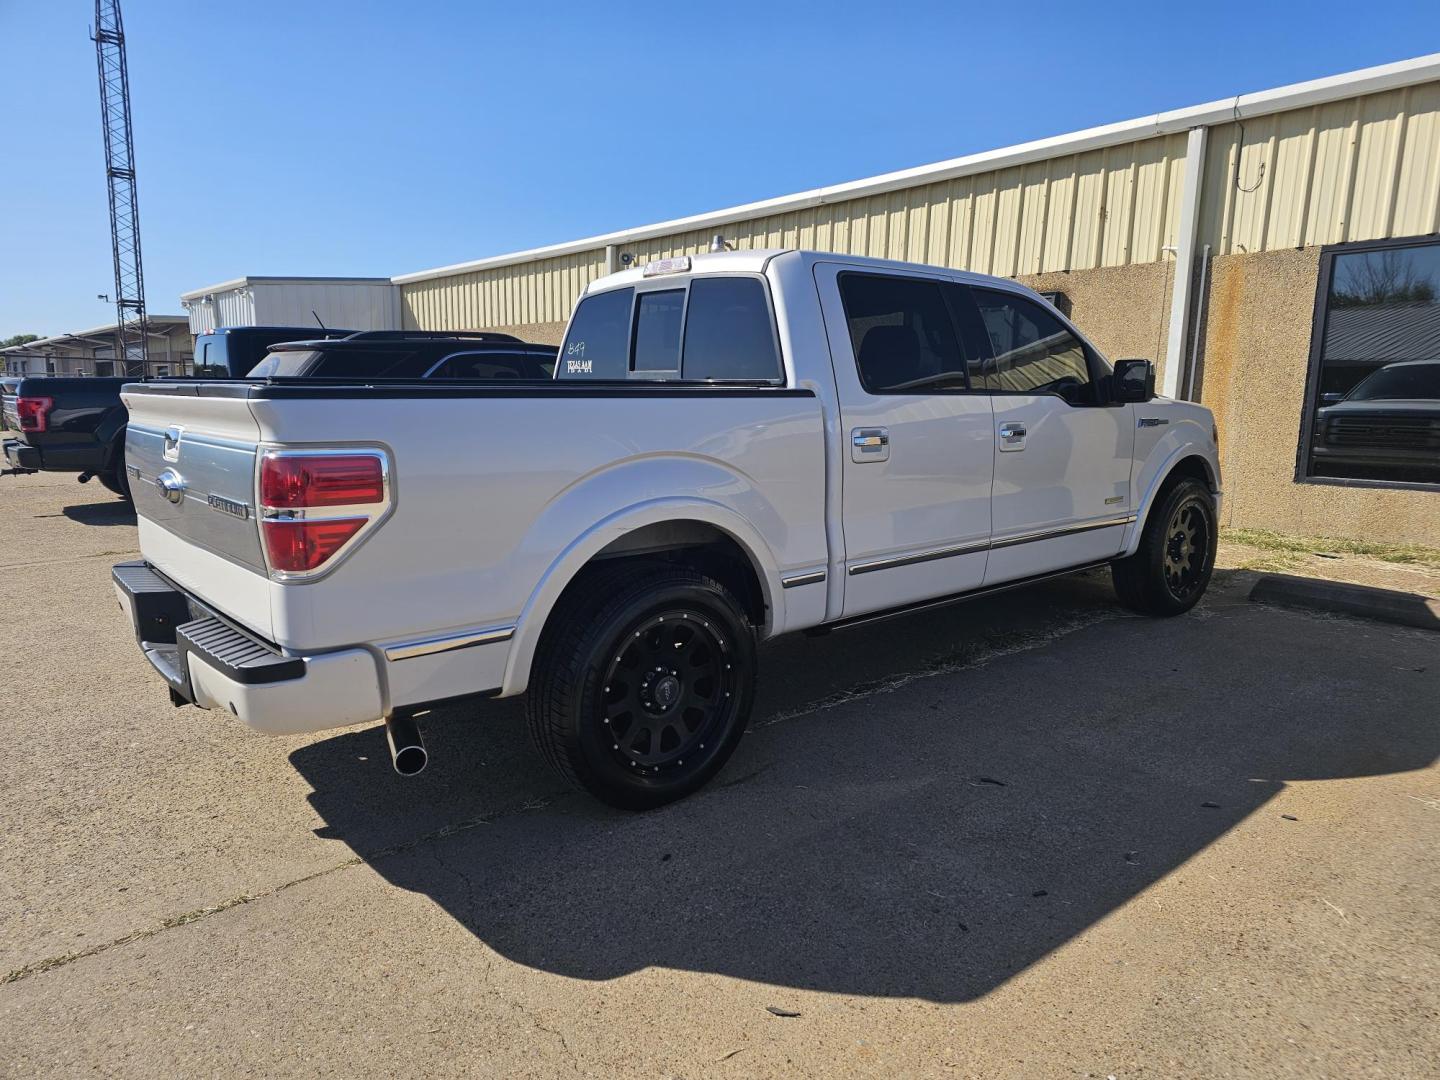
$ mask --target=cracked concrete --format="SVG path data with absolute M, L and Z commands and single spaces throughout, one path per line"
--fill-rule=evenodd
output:
M 619 815 L 566 791 L 533 759 L 514 704 L 438 713 L 425 725 L 433 766 L 415 781 L 393 776 L 377 728 L 269 741 L 222 717 L 169 707 L 113 608 L 105 554 L 134 544 L 124 511 L 60 476 L 0 485 L 0 543 L 42 556 L 0 576 L 3 721 L 11 753 L 1 760 L 0 971 L 0 1075 L 727 1075 L 1430 1076 L 1439 1053 L 1440 888 L 1435 635 L 1247 605 L 1243 580 L 1224 581 L 1195 617 L 1161 623 L 1121 616 L 1101 575 L 814 640 L 798 637 L 767 645 L 753 730 L 715 786 L 653 815 Z

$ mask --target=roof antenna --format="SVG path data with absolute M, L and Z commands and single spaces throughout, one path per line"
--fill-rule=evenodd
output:
M 318 315 L 314 309 L 312 309 L 312 315 L 323 331 L 328 329 Z

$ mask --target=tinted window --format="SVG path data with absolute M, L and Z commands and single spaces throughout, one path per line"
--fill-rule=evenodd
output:
M 440 378 L 504 380 L 549 378 L 554 368 L 554 359 L 525 353 L 495 351 L 491 352 L 461 354 L 449 357 L 427 377 Z
M 596 294 L 581 301 L 573 317 L 560 353 L 561 361 L 559 376 L 563 378 L 626 379 L 627 375 L 627 350 L 633 289 L 626 288 Z
M 991 390 L 1016 393 L 1056 392 L 1073 401 L 1089 399 L 1091 381 L 1083 344 L 1058 318 L 1040 305 L 1022 296 L 972 287 L 971 293 L 977 306 L 991 349 L 991 355 L 981 360 L 974 383 Z
M 272 352 L 249 372 L 250 377 L 297 377 L 358 379 L 412 376 L 416 374 L 406 363 L 415 355 L 413 351 L 338 349 L 326 351 L 305 350 Z
M 198 340 L 200 351 L 196 358 L 194 369 L 196 375 L 203 378 L 227 378 L 231 376 L 226 359 L 225 343 L 223 338 L 202 338 Z
M 938 281 L 923 279 L 847 273 L 840 276 L 840 290 L 861 381 L 868 393 L 923 393 L 966 388 L 965 365 L 950 314 Z
M 1431 240 L 1403 246 L 1350 247 L 1322 262 L 1322 271 L 1330 274 L 1322 311 L 1323 331 L 1315 353 L 1317 391 L 1306 458 L 1311 476 L 1414 483 L 1440 484 L 1440 245 Z
M 684 335 L 683 376 L 686 380 L 745 381 L 775 380 L 781 377 L 780 361 L 776 350 L 774 330 L 763 285 L 758 279 L 735 277 L 699 277 L 692 280 Z
M 685 296 L 685 289 L 643 293 L 639 295 L 636 306 L 632 371 L 678 371 L 680 366 L 680 348 Z

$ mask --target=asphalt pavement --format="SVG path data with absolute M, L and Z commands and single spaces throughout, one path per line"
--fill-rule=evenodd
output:
M 695 797 L 648 815 L 619 814 L 563 787 L 530 750 L 516 702 L 437 712 L 424 725 L 432 765 L 417 779 L 393 775 L 379 726 L 271 740 L 226 717 L 173 707 L 135 646 L 111 593 L 109 567 L 137 551 L 132 515 L 100 487 L 50 475 L 0 479 L 0 701 L 4 702 L 0 822 L 0 1075 L 873 1076 L 1432 1077 L 1440 1051 L 1440 634 L 1248 602 L 1252 574 L 1224 573 L 1195 613 L 1163 622 L 1129 616 L 1100 573 L 818 638 L 790 637 L 762 648 L 762 683 L 751 731 L 716 783 Z

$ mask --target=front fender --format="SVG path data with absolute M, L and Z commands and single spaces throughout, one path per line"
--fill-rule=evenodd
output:
M 1204 464 L 1209 485 L 1218 503 L 1220 491 L 1218 456 L 1211 439 L 1211 433 L 1198 422 L 1183 418 L 1167 428 L 1143 459 L 1137 455 L 1132 487 L 1143 493 L 1136 511 L 1136 520 L 1130 527 L 1121 555 L 1133 555 L 1138 548 L 1147 518 L 1166 480 L 1181 461 L 1189 457 L 1198 457 Z
M 628 533 L 651 525 L 679 522 L 698 522 L 712 526 L 732 538 L 747 555 L 759 579 L 770 620 L 768 626 L 784 626 L 784 598 L 778 563 L 768 542 L 742 514 L 716 501 L 698 496 L 656 497 L 624 507 L 580 531 L 549 565 L 525 605 L 515 626 L 500 696 L 517 694 L 525 691 L 535 653 L 547 620 L 563 591 L 599 552 Z M 570 516 L 546 514 L 536 528 L 547 529 L 559 523 L 545 518 Z

